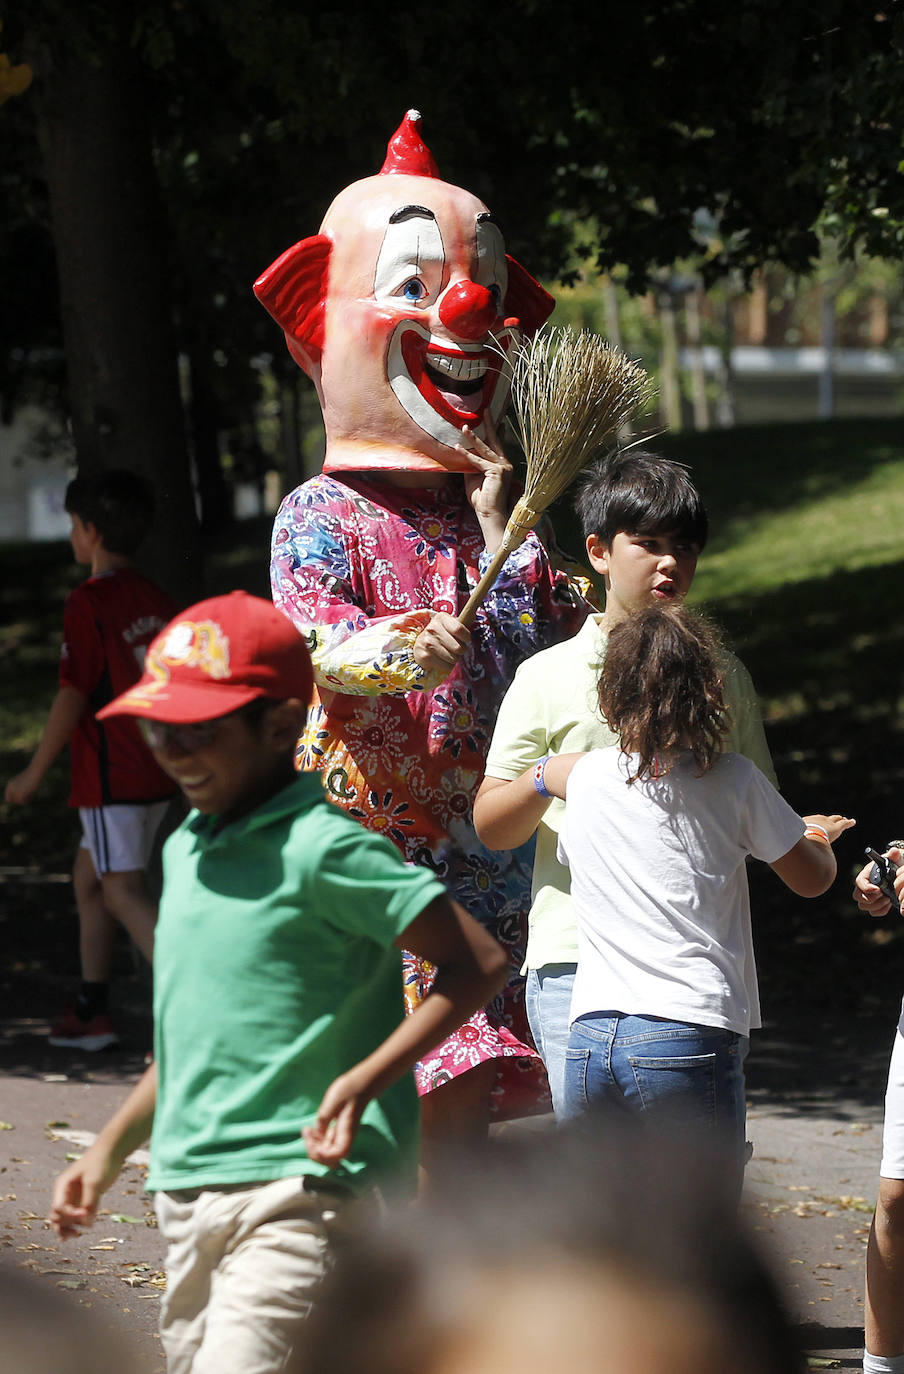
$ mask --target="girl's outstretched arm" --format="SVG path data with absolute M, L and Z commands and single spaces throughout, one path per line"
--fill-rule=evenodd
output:
M 829 815 L 814 815 L 803 817 L 805 825 L 814 827 L 812 834 L 805 834 L 790 851 L 770 865 L 786 885 L 800 896 L 815 897 L 825 892 L 834 880 L 837 870 L 835 858 L 831 846 L 842 833 L 855 825 L 855 820 L 837 814 Z

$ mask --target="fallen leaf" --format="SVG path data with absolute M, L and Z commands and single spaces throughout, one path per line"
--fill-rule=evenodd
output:
M 121 1213 L 113 1213 L 110 1218 L 113 1222 L 135 1224 L 144 1224 L 145 1220 L 144 1215 L 140 1217 Z
M 842 1195 L 834 1198 L 823 1198 L 822 1200 L 846 1210 L 853 1210 L 872 1214 L 875 1209 L 874 1204 L 860 1196 Z
M 9 1130 L 13 1130 L 14 1128 L 12 1124 L 4 1121 L 0 1121 L 0 1130 L 6 1131 Z

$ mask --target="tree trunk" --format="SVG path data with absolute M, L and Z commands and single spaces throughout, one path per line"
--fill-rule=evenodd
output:
M 821 289 L 820 314 L 820 340 L 823 351 L 823 365 L 818 377 L 818 415 L 820 419 L 833 419 L 835 410 L 834 358 L 835 340 L 835 298 L 831 284 L 823 283 Z
M 709 407 L 706 389 L 706 380 L 701 347 L 701 303 L 703 296 L 703 289 L 699 282 L 687 294 L 685 302 L 685 321 L 690 367 L 692 404 L 695 430 L 704 431 L 709 429 Z
M 678 358 L 677 328 L 673 303 L 669 293 L 663 289 L 658 298 L 658 310 L 661 335 L 660 368 L 660 415 L 665 429 L 677 432 L 682 428 L 682 413 Z
M 127 41 L 128 5 L 111 21 L 96 61 L 87 55 L 88 44 L 61 45 L 52 57 L 44 48 L 36 64 L 42 146 L 55 240 L 71 415 L 80 471 L 126 468 L 152 479 L 157 497 L 157 519 L 139 562 L 183 604 L 199 594 L 201 570 L 178 378 L 163 223 L 149 134 L 142 115 L 141 80 Z
M 606 274 L 602 279 L 602 294 L 603 298 L 606 339 L 613 348 L 623 351 L 623 347 L 620 324 L 619 306 L 617 289 L 610 275 Z
M 199 337 L 192 334 L 189 357 L 190 412 L 193 450 L 200 503 L 202 529 L 206 532 L 220 533 L 233 523 L 232 493 L 225 479 L 220 458 L 219 441 L 219 408 L 212 374 L 214 366 L 210 351 Z
M 726 296 L 722 311 L 723 325 L 718 376 L 718 389 L 716 405 L 717 424 L 723 428 L 731 428 L 735 423 L 734 378 L 732 363 L 732 352 L 734 344 L 734 318 L 733 303 L 730 296 Z

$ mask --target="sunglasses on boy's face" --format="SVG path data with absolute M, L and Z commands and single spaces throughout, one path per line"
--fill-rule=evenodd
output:
M 174 745 L 184 752 L 192 753 L 208 747 L 214 740 L 222 724 L 233 717 L 259 718 L 272 703 L 267 699 L 258 699 L 226 715 L 195 723 L 172 723 L 143 718 L 138 718 L 139 731 L 149 748 L 155 751 L 163 751 Z

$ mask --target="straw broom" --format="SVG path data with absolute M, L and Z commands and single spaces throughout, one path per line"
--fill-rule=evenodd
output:
M 566 327 L 543 332 L 521 343 L 512 362 L 511 396 L 514 422 L 526 459 L 525 489 L 508 519 L 500 547 L 457 618 L 469 627 L 510 553 L 520 545 L 548 507 L 592 459 L 616 445 L 626 424 L 651 399 L 652 391 L 646 372 L 595 334 Z

